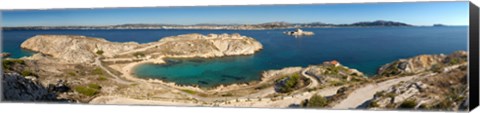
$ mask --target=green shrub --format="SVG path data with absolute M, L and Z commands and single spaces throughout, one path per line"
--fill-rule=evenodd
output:
M 192 90 L 186 89 L 184 89 L 180 90 L 189 94 L 196 94 L 197 92 Z
M 97 79 L 97 80 L 102 81 L 104 81 L 108 79 L 104 76 L 99 76 Z
M 436 64 L 432 66 L 431 70 L 434 72 L 438 73 L 442 72 L 444 67 L 446 67 L 442 64 Z
M 76 76 L 75 72 L 68 72 L 68 75 L 72 76 Z
M 28 76 L 34 76 L 35 74 L 28 70 L 23 70 L 21 73 L 21 75 L 25 77 Z
M 24 65 L 25 63 L 25 61 L 24 60 L 14 59 L 4 60 L 6 59 L 2 60 L 2 65 L 4 69 L 10 69 L 11 66 L 15 64 L 20 64 Z
M 300 78 L 300 75 L 297 73 L 293 74 L 286 82 L 286 87 L 288 87 L 292 88 L 296 86 L 296 83 L 297 85 Z
M 105 52 L 102 50 L 98 50 L 96 53 L 96 54 L 101 55 Z
M 314 95 L 309 99 L 307 103 L 306 102 L 307 107 L 326 107 L 328 104 L 328 100 L 324 97 L 320 95 L 316 95 L 318 94 Z
M 451 108 L 454 102 L 447 99 L 443 99 L 445 100 L 442 100 L 434 107 L 440 110 L 447 110 Z
M 145 54 L 140 52 L 137 52 L 133 54 L 135 57 L 145 57 Z
M 419 110 L 420 109 L 430 110 L 431 108 L 432 107 L 424 104 L 423 104 L 419 106 Z
M 378 91 L 380 92 L 376 92 L 375 95 L 376 96 L 381 97 L 385 95 L 385 91 Z
M 88 96 L 93 96 L 99 93 L 98 89 L 91 88 L 86 86 L 78 86 L 74 88 L 75 91 L 81 94 Z
M 345 82 L 343 81 L 339 81 L 335 80 L 337 81 L 331 81 L 331 84 L 335 86 L 340 86 L 345 84 Z
M 276 88 L 277 86 L 279 92 L 283 93 L 287 93 L 292 91 L 297 87 L 297 83 L 298 85 L 300 80 L 300 74 L 298 73 L 297 73 L 293 74 L 294 75 L 284 77 L 276 81 L 277 82 L 275 83 L 280 85 L 276 85 Z M 283 84 L 279 84 L 279 83 L 283 82 Z
M 386 93 L 385 96 L 392 98 L 393 98 L 398 95 L 394 93 L 389 92 L 391 93 Z
M 369 103 L 369 107 L 373 108 L 378 107 L 379 107 L 379 104 L 375 101 L 373 101 Z
M 452 64 L 457 64 L 461 62 L 461 59 L 459 58 L 451 58 L 448 63 L 449 64 L 454 65 Z
M 88 87 L 93 89 L 100 90 L 101 88 L 101 86 L 97 84 L 91 83 L 87 85 L 89 86 Z
M 93 74 L 98 75 L 103 75 L 103 72 L 101 68 L 97 67 L 92 71 Z
M 417 104 L 416 100 L 412 99 L 408 100 L 406 100 L 400 104 L 399 108 L 409 109 L 414 108 L 415 108 L 415 107 Z

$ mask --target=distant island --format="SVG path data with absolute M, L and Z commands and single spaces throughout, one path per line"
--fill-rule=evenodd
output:
M 127 24 L 117 25 L 95 26 L 33 26 L 11 27 L 3 27 L 4 30 L 39 30 L 62 29 L 214 29 L 237 30 L 254 30 L 275 29 L 279 29 L 302 28 L 316 28 L 339 27 L 404 27 L 415 26 L 400 22 L 377 20 L 378 21 L 362 22 L 358 22 L 350 24 L 332 24 L 319 22 L 305 23 L 298 23 L 276 22 L 271 22 L 259 24 L 202 24 L 188 25 L 166 24 Z
M 440 24 L 433 24 L 434 27 L 443 27 L 448 25 Z
M 314 33 L 309 31 L 304 31 L 298 28 L 294 31 L 288 31 L 283 33 L 289 35 L 294 36 L 309 36 L 314 35 Z

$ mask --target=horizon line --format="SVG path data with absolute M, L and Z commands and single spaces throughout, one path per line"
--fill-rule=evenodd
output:
M 276 21 L 267 22 L 251 23 L 250 24 L 244 23 L 232 23 L 220 24 L 212 23 L 204 22 L 206 23 L 187 24 L 179 24 L 159 23 L 126 23 L 98 25 L 54 25 L 37 25 L 17 26 L 0 26 L 4 28 L 5 27 L 59 27 L 78 26 L 89 26 L 100 27 L 107 26 L 126 25 L 130 24 L 134 25 L 137 24 L 156 25 L 171 25 L 188 26 L 192 26 L 204 24 L 219 25 L 255 25 L 271 23 L 280 23 L 299 24 L 308 24 L 315 23 L 332 24 L 334 25 L 351 24 L 363 22 L 375 22 L 379 21 L 394 22 L 404 23 L 405 22 L 386 20 L 375 20 L 373 21 L 361 21 L 349 23 L 337 23 L 339 24 L 320 22 L 322 21 L 303 22 L 296 22 Z M 469 26 L 469 24 L 465 25 L 452 25 L 439 23 L 428 25 L 416 25 L 405 23 L 406 24 L 414 26 L 432 26 L 438 24 L 444 25 L 447 26 Z

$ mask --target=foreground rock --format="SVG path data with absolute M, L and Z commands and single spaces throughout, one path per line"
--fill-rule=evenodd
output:
M 369 105 L 370 108 L 379 109 L 410 109 L 433 110 L 451 110 L 455 111 L 462 110 L 466 110 L 468 107 L 468 94 L 467 77 L 466 66 L 464 66 L 444 73 L 434 74 L 428 76 L 424 76 L 414 80 L 397 84 L 397 85 L 391 87 L 387 90 L 381 91 L 376 93 L 375 97 Z
M 2 97 L 3 95 L 2 100 L 9 101 L 51 101 L 56 100 L 56 95 L 53 93 L 49 93 L 48 89 L 41 85 L 37 80 L 37 79 L 31 76 L 27 77 L 23 77 L 23 76 L 17 73 L 4 73 L 2 77 L 3 77 L 2 82 Z
M 423 55 L 408 59 L 405 59 L 392 63 L 398 66 L 403 67 L 401 64 L 405 65 L 405 68 L 396 68 L 392 67 L 392 64 L 387 65 L 384 69 L 388 69 L 392 72 L 399 72 L 390 74 L 396 75 L 401 74 L 408 75 L 408 73 L 414 73 L 422 75 L 412 80 L 406 82 L 402 82 L 382 91 L 377 92 L 367 107 L 374 109 L 411 109 L 434 110 L 454 110 L 452 111 L 465 110 L 468 108 L 468 97 L 467 72 L 467 52 L 463 51 L 458 51 L 447 56 L 443 55 Z M 386 75 L 390 73 L 382 73 Z

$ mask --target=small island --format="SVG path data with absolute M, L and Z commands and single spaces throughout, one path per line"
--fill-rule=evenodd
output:
M 314 35 L 314 33 L 309 31 L 304 31 L 298 28 L 298 29 L 295 30 L 297 31 L 290 31 L 284 32 L 285 34 L 293 36 L 309 36 Z

